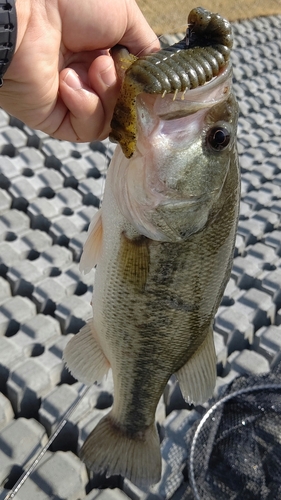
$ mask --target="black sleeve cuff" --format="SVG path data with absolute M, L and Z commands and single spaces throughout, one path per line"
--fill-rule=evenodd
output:
M 10 64 L 15 50 L 17 35 L 17 20 L 15 4 L 15 0 L 7 0 L 5 1 L 1 1 L 0 6 L 0 86 L 4 85 L 3 84 L 3 77 L 8 68 Z

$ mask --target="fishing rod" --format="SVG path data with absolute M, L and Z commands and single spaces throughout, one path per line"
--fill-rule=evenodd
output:
M 48 449 L 61 431 L 66 424 L 73 413 L 84 397 L 90 389 L 90 387 L 83 385 L 79 392 L 77 397 L 74 402 L 66 412 L 62 419 L 55 430 L 51 435 L 45 446 L 41 450 L 36 456 L 33 461 L 27 469 L 21 476 L 18 480 L 13 487 L 5 497 L 4 500 L 8 500 L 13 499 L 37 466 L 45 454 Z

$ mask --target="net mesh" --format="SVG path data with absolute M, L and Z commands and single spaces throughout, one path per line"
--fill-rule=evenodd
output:
M 235 380 L 228 388 L 221 399 L 216 401 L 197 425 L 191 443 L 189 470 L 189 477 L 194 496 L 198 500 L 224 500 L 228 499 L 261 500 L 281 499 L 281 362 L 278 367 L 269 374 L 254 376 L 242 376 Z

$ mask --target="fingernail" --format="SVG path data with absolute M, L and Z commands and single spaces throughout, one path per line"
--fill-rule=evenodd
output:
M 100 73 L 101 78 L 103 82 L 106 86 L 110 87 L 116 83 L 116 75 L 115 68 L 113 63 L 111 63 L 105 70 Z
M 64 81 L 68 86 L 74 90 L 79 90 L 83 88 L 82 82 L 81 81 L 78 75 L 75 71 L 71 69 L 71 70 L 68 71 L 64 79 Z

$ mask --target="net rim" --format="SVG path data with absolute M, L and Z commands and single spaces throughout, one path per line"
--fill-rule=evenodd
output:
M 270 384 L 262 384 L 241 389 L 228 394 L 212 405 L 209 409 L 204 415 L 200 421 L 197 427 L 192 440 L 191 445 L 189 464 L 189 471 L 190 485 L 193 491 L 196 500 L 202 500 L 202 497 L 200 497 L 196 482 L 194 469 L 195 455 L 195 450 L 197 443 L 198 438 L 202 429 L 206 422 L 219 407 L 235 397 L 248 393 L 252 392 L 256 392 L 267 389 L 274 390 L 281 390 L 281 384 Z

